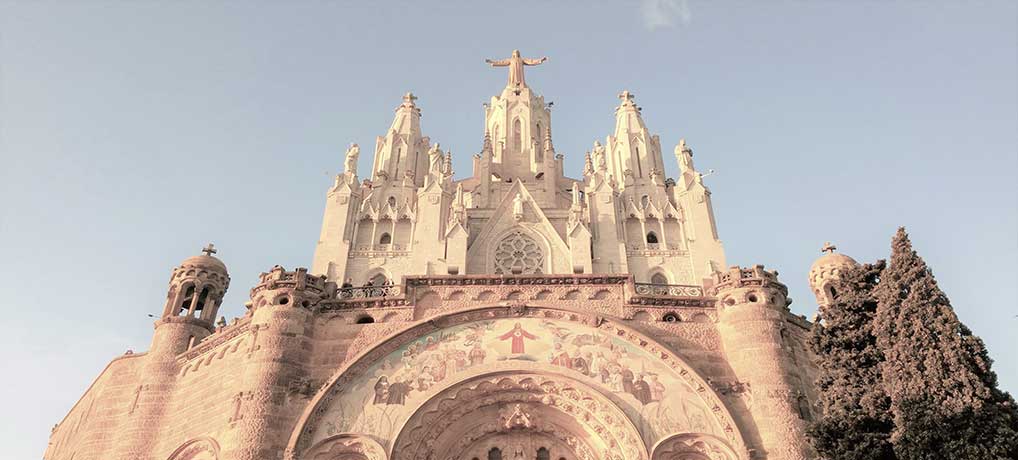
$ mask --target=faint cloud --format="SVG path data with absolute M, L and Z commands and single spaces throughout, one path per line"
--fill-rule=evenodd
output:
M 688 0 L 642 0 L 640 8 L 640 15 L 643 23 L 646 28 L 651 31 L 661 28 L 666 28 L 673 27 L 677 25 L 686 25 L 690 23 L 691 19 L 691 12 L 689 6 Z

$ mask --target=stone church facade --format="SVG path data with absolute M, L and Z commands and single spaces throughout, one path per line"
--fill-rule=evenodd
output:
M 813 458 L 803 433 L 814 412 L 813 362 L 805 344 L 810 324 L 788 310 L 787 288 L 762 266 L 728 268 L 716 228 L 710 195 L 684 141 L 673 149 L 681 176 L 665 179 L 660 139 L 648 131 L 632 93 L 620 93 L 614 132 L 587 152 L 581 178 L 569 178 L 553 143 L 550 105 L 525 82 L 524 68 L 545 62 L 513 55 L 489 64 L 510 70 L 506 87 L 485 105 L 485 132 L 469 178 L 455 180 L 450 154 L 424 134 L 415 95 L 404 95 L 389 129 L 376 140 L 370 178 L 357 178 L 360 146 L 349 147 L 344 169 L 327 192 L 324 218 L 311 269 L 272 267 L 251 290 L 246 315 L 229 323 L 216 315 L 231 279 L 212 246 L 172 270 L 166 302 L 148 351 L 115 357 L 52 433 L 45 460 L 410 460 L 414 459 L 503 460 L 793 460 Z M 826 300 L 825 286 L 851 258 L 829 253 L 816 262 L 809 276 L 820 303 Z

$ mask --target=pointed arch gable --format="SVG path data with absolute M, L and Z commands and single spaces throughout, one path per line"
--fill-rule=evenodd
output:
M 652 368 L 640 372 L 654 372 L 672 392 L 681 387 L 686 389 L 667 405 L 663 399 L 660 404 L 646 403 L 638 411 L 664 413 L 677 402 L 687 409 L 699 407 L 706 425 L 688 428 L 704 432 L 703 426 L 714 427 L 705 430 L 723 439 L 741 453 L 745 448 L 742 436 L 726 406 L 705 381 L 693 368 L 663 345 L 631 328 L 604 317 L 552 308 L 511 306 L 487 306 L 438 316 L 416 322 L 378 342 L 374 347 L 365 350 L 338 370 L 314 397 L 301 416 L 288 444 L 288 460 L 295 460 L 314 443 L 327 435 L 323 427 L 338 420 L 334 416 L 337 410 L 352 414 L 371 409 L 370 397 L 360 401 L 368 405 L 343 407 L 344 403 L 362 397 L 358 391 L 370 396 L 375 375 L 386 360 L 395 358 L 398 365 L 401 352 L 416 342 L 424 347 L 428 337 L 457 336 L 464 339 L 474 323 L 494 322 L 494 329 L 501 333 L 506 324 L 520 322 L 538 330 L 545 322 L 552 328 L 557 323 L 571 322 L 569 329 L 601 337 L 636 354 Z M 656 442 L 668 431 L 641 419 L 640 429 L 648 446 Z M 626 411 L 630 413 L 633 406 L 641 405 L 630 393 L 620 396 L 628 405 Z M 449 370 L 453 382 L 459 381 L 464 374 Z M 358 427 L 336 426 L 337 430 L 360 431 Z M 574 370 L 562 370 L 582 379 L 586 377 Z M 383 404 L 374 409 L 397 409 Z M 549 341 L 554 334 L 541 331 Z M 408 406 L 414 401 L 407 399 L 404 403 Z M 397 434 L 389 432 L 389 441 Z M 550 347 L 550 341 L 540 346 Z M 389 423 L 403 423 L 393 419 Z M 397 381 L 403 377 L 393 375 Z M 424 397 L 425 392 L 414 397 Z M 513 366 L 520 363 L 509 361 Z
M 536 201 L 525 186 L 519 181 L 515 181 L 495 209 L 493 216 L 478 233 L 467 249 L 468 273 L 491 273 L 492 266 L 490 260 L 495 244 L 515 229 L 521 229 L 534 238 L 545 245 L 548 262 L 546 273 L 571 273 L 572 269 L 567 260 L 553 258 L 553 254 L 569 254 L 570 249 L 562 237 L 540 209 L 532 204 Z M 518 192 L 528 204 L 527 216 L 537 216 L 529 221 L 517 222 L 512 213 L 513 200 Z

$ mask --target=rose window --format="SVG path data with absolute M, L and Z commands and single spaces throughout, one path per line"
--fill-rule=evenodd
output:
M 543 266 L 544 256 L 540 245 L 531 238 L 518 231 L 511 234 L 498 243 L 494 255 L 495 274 L 543 274 Z

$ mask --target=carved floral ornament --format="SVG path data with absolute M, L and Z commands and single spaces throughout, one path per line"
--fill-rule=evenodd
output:
M 556 372 L 572 386 L 556 383 L 563 388 L 600 388 L 574 394 L 602 394 L 601 399 L 595 397 L 572 399 L 565 394 L 547 400 L 536 395 L 552 392 L 530 389 L 514 401 L 529 409 L 540 408 L 546 414 L 578 412 L 602 414 L 623 411 L 623 417 L 589 416 L 589 426 L 618 446 L 628 436 L 617 428 L 628 423 L 637 425 L 646 445 L 654 443 L 671 432 L 710 432 L 739 454 L 731 459 L 748 459 L 744 442 L 728 410 L 707 382 L 668 348 L 632 329 L 602 317 L 544 307 L 527 306 L 523 309 L 504 306 L 489 306 L 444 315 L 417 322 L 400 331 L 376 340 L 377 345 L 362 352 L 340 369 L 318 393 L 305 410 L 291 436 L 285 456 L 287 460 L 302 459 L 311 446 L 332 435 L 344 432 L 366 433 L 390 446 L 411 440 L 424 440 L 428 433 L 416 430 L 412 436 L 404 428 L 425 417 L 424 408 L 435 402 L 493 377 L 493 373 L 515 366 L 504 381 L 517 385 L 533 385 Z M 484 365 L 459 371 L 450 368 L 444 381 L 429 382 L 432 387 L 411 391 L 390 389 L 393 382 L 407 383 L 411 380 L 391 372 L 389 383 L 375 377 L 384 369 L 405 369 L 398 357 L 410 347 L 426 342 L 425 338 L 459 334 L 467 329 L 489 327 L 488 336 L 506 333 L 517 322 L 524 324 L 523 331 L 547 339 L 546 343 L 524 339 L 527 354 L 537 353 L 537 361 L 530 365 L 521 360 L 495 360 L 490 355 Z M 651 404 L 640 404 L 630 393 L 615 392 L 595 376 L 549 362 L 545 352 L 552 353 L 552 331 L 557 329 L 582 335 L 593 333 L 629 350 L 630 355 L 652 367 L 666 385 L 668 398 L 680 398 Z M 653 409 L 660 414 L 673 413 L 676 402 L 702 408 L 702 421 L 665 431 L 670 425 L 648 425 L 642 414 Z M 364 415 L 371 411 L 392 414 L 401 410 L 384 433 L 373 432 L 374 426 L 364 425 Z M 483 344 L 509 349 L 509 341 L 495 342 L 486 337 Z M 512 376 L 528 373 L 536 379 L 526 384 Z M 605 398 L 611 401 L 593 409 L 591 404 Z M 438 343 L 435 349 L 444 349 L 448 344 Z M 498 424 L 498 416 L 491 415 L 491 422 Z M 411 363 L 410 370 L 415 371 L 421 366 Z M 469 404 L 465 404 L 456 410 L 469 410 Z M 394 403 L 391 394 L 401 395 Z M 575 323 L 571 327 L 561 321 Z

